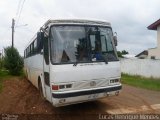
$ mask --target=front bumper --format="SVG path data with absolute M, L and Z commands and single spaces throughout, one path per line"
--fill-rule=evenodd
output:
M 111 86 L 100 88 L 91 89 L 80 91 L 70 91 L 60 92 L 56 92 L 52 93 L 52 99 L 53 105 L 59 107 L 57 106 L 61 106 L 77 103 L 87 101 L 94 100 L 105 97 L 119 94 L 120 90 L 122 89 L 122 85 L 120 84 L 121 85 Z

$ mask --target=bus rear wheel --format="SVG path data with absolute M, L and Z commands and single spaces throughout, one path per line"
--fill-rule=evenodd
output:
M 29 78 L 27 70 L 26 71 L 26 78 L 29 82 Z

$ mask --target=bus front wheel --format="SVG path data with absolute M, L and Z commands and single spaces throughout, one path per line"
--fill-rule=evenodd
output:
M 43 90 L 41 80 L 38 80 L 38 84 L 40 95 L 43 100 L 45 100 L 45 98 L 43 94 Z

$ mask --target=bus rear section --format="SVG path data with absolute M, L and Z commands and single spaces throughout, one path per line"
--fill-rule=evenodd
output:
M 43 96 L 55 106 L 57 107 L 62 106 L 94 100 L 119 94 L 122 87 L 120 80 L 121 75 L 120 68 L 120 62 L 117 55 L 116 46 L 116 38 L 113 34 L 112 29 L 110 23 L 102 21 L 84 20 L 50 20 L 42 27 L 37 35 L 37 46 L 43 46 L 40 51 L 39 55 L 43 57 L 43 68 L 39 74 L 40 74 L 37 81 L 35 79 L 34 83 L 38 83 L 35 85 L 39 86 L 39 81 L 41 84 L 39 88 Z

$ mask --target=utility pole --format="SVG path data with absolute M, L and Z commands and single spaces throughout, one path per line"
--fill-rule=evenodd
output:
M 11 26 L 12 30 L 12 49 L 14 46 L 14 33 L 15 21 L 16 20 L 12 19 L 12 28 Z

